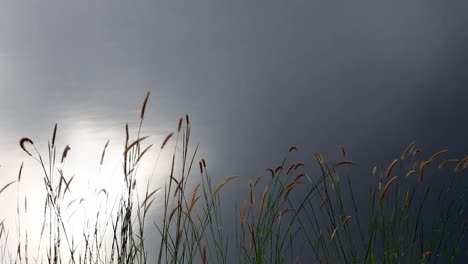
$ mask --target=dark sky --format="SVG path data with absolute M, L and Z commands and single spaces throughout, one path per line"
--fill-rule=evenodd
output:
M 152 90 L 149 109 L 147 127 L 175 127 L 179 116 L 189 112 L 192 118 L 195 141 L 201 142 L 201 151 L 216 177 L 220 179 L 233 174 L 242 176 L 239 184 L 243 189 L 248 178 L 281 161 L 288 147 L 296 143 L 302 149 L 302 159 L 312 161 L 314 151 L 337 154 L 337 144 L 343 144 L 354 159 L 363 164 L 365 171 L 371 171 L 371 164 L 381 163 L 386 164 L 400 153 L 413 140 L 430 153 L 447 147 L 457 157 L 468 153 L 467 129 L 468 63 L 468 1 L 276 1 L 92 1 L 3 1 L 0 10 L 0 127 L 5 128 L 16 145 L 16 138 L 32 133 L 39 137 L 65 116 L 83 116 L 84 120 L 92 113 L 98 120 L 112 118 L 123 124 L 128 118 L 137 118 L 140 105 L 146 91 Z M 11 141 L 4 138 L 2 144 Z
M 313 1 L 159 1 L 82 1 L 74 3 L 31 1 L 27 3 L 8 2 L 0 12 L 2 93 L 1 105 L 4 109 L 25 115 L 32 109 L 44 109 L 53 112 L 56 105 L 68 105 L 69 111 L 81 111 L 75 106 L 96 104 L 123 112 L 137 108 L 147 88 L 152 90 L 155 117 L 171 120 L 188 111 L 198 123 L 197 129 L 208 144 L 218 146 L 228 141 L 233 154 L 254 142 L 258 151 L 293 143 L 310 148 L 329 148 L 341 142 L 357 152 L 384 142 L 388 145 L 405 144 L 418 138 L 425 143 L 455 146 L 463 143 L 463 121 L 467 111 L 463 106 L 466 95 L 467 48 L 466 13 L 468 5 L 463 2 L 413 1 L 354 1 L 345 3 Z M 19 109 L 12 107 L 19 102 L 26 106 Z

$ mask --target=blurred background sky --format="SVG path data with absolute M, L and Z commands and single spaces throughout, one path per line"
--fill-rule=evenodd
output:
M 374 164 L 386 164 L 394 158 L 412 141 L 431 154 L 443 148 L 449 149 L 454 157 L 467 155 L 468 85 L 468 1 L 298 1 L 213 1 L 119 1 L 2 1 L 0 10 L 0 180 L 0 186 L 14 178 L 21 163 L 33 164 L 19 148 L 18 140 L 27 135 L 44 147 L 55 123 L 59 123 L 59 136 L 61 145 L 70 144 L 70 153 L 83 170 L 98 162 L 103 145 L 110 137 L 114 155 L 121 155 L 125 122 L 137 125 L 141 103 L 147 90 L 151 90 L 144 131 L 157 143 L 170 131 L 176 128 L 178 117 L 189 112 L 193 126 L 193 140 L 200 143 L 200 158 L 205 157 L 214 177 L 220 179 L 230 175 L 242 176 L 227 192 L 244 192 L 248 180 L 281 161 L 290 145 L 299 145 L 302 160 L 314 162 L 313 152 L 319 151 L 327 155 L 337 155 L 337 144 L 343 144 L 352 158 L 362 164 L 362 172 L 370 172 Z M 34 193 L 38 185 L 30 184 L 23 189 Z M 0 196 L 0 204 L 6 207 L 6 198 Z M 30 168 L 29 173 L 41 173 Z

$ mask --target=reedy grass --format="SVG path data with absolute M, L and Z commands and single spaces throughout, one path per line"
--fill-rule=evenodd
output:
M 96 200 L 101 202 L 93 218 L 84 221 L 81 238 L 71 234 L 68 221 L 83 201 L 72 193 L 74 176 L 68 177 L 64 167 L 71 148 L 66 144 L 58 160 L 56 139 L 60 134 L 55 124 L 45 160 L 30 138 L 22 138 L 19 143 L 23 151 L 41 166 L 46 194 L 39 246 L 33 255 L 28 245 L 27 199 L 19 195 L 23 164 L 16 179 L 0 189 L 0 194 L 14 184 L 18 184 L 17 209 L 17 241 L 16 252 L 10 252 L 7 246 L 10 233 L 5 227 L 5 219 L 0 220 L 0 262 L 6 263 L 146 263 L 153 261 L 160 263 L 299 263 L 312 261 L 318 263 L 454 263 L 467 257 L 465 236 L 466 226 L 464 170 L 468 167 L 468 157 L 444 159 L 449 150 L 441 150 L 423 160 L 424 152 L 413 142 L 395 159 L 385 166 L 376 166 L 369 174 L 373 177 L 356 179 L 353 174 L 359 164 L 351 159 L 342 144 L 337 147 L 340 155 L 337 161 L 329 162 L 318 152 L 315 156 L 316 162 L 306 163 L 294 160 L 300 153 L 298 146 L 292 146 L 281 163 L 266 169 L 264 174 L 248 181 L 245 198 L 236 213 L 239 219 L 236 225 L 235 257 L 230 256 L 229 240 L 223 231 L 223 209 L 220 197 L 226 184 L 238 179 L 234 175 L 214 182 L 205 159 L 197 158 L 198 146 L 191 143 L 191 123 L 188 115 L 180 118 L 175 131 L 168 133 L 157 150 L 153 172 L 147 180 L 139 178 L 142 158 L 152 150 L 153 144 L 147 144 L 149 137 L 140 135 L 150 94 L 148 91 L 142 105 L 137 133 L 132 137 L 127 123 L 125 130 L 125 144 L 123 148 L 122 175 L 123 188 L 117 198 L 111 200 L 107 189 L 95 190 Z M 169 172 L 162 186 L 151 190 L 156 166 L 162 151 L 170 147 L 170 140 L 174 141 Z M 356 189 L 362 189 L 360 180 L 371 181 L 367 201 Z M 148 229 L 160 235 L 157 245 L 148 241 Z M 103 148 L 99 164 L 99 176 L 105 159 L 109 139 Z M 162 208 L 160 218 L 151 217 L 155 203 Z M 73 211 L 66 220 L 64 211 Z M 194 171 L 197 161 L 200 174 Z M 142 186 L 144 191 L 136 191 Z

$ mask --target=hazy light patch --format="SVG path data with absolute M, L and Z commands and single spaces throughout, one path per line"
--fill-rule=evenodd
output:
M 116 217 L 116 210 L 119 206 L 120 199 L 125 187 L 122 165 L 125 146 L 125 122 L 110 120 L 100 120 L 97 114 L 93 116 L 76 116 L 63 120 L 58 126 L 56 141 L 57 150 L 53 180 L 57 185 L 60 180 L 59 169 L 67 182 L 73 179 L 70 185 L 70 192 L 65 193 L 61 206 L 61 214 L 70 242 L 79 247 L 84 245 L 83 234 L 93 235 L 94 229 L 97 223 L 101 237 L 111 238 L 112 232 L 112 223 Z M 5 148 L 0 155 L 0 171 L 2 175 L 0 182 L 1 187 L 17 178 L 21 162 L 25 161 L 20 184 L 13 185 L 1 195 L 2 204 L 2 214 L 5 218 L 6 227 L 10 232 L 8 245 L 17 245 L 17 234 L 19 230 L 24 241 L 27 226 L 29 249 L 34 257 L 38 248 L 43 252 L 47 245 L 48 241 L 43 241 L 47 234 L 40 240 L 41 229 L 44 219 L 44 207 L 46 196 L 46 190 L 44 186 L 44 173 L 41 165 L 21 150 L 17 140 L 10 140 L 1 145 Z M 169 143 L 165 152 L 160 153 L 161 142 L 167 134 L 153 135 L 146 133 L 149 131 L 153 133 L 159 130 L 154 128 L 143 128 L 140 136 L 151 136 L 142 143 L 143 148 L 149 145 L 154 144 L 139 164 L 137 178 L 138 182 L 137 188 L 141 202 L 147 190 L 151 191 L 164 185 L 171 163 L 171 156 L 174 145 Z M 52 137 L 52 128 L 49 134 L 42 131 L 40 138 L 30 136 L 46 164 L 45 169 L 49 171 L 49 163 L 47 142 Z M 130 126 L 130 142 L 136 139 L 138 132 L 138 122 L 133 122 Z M 61 163 L 62 152 L 67 144 L 71 148 L 63 163 Z M 67 243 L 64 239 L 62 246 L 63 255 L 68 256 L 68 248 Z M 101 166 L 102 153 L 108 139 L 109 141 Z M 7 133 L 2 133 L 1 138 L 11 138 Z M 24 208 L 25 199 L 27 199 L 27 214 Z M 31 146 L 26 147 L 36 156 Z M 156 165 L 158 154 L 160 159 Z M 17 209 L 17 199 L 18 201 L 19 215 Z M 9 248 L 13 253 L 15 248 Z M 158 198 L 154 204 L 158 203 Z

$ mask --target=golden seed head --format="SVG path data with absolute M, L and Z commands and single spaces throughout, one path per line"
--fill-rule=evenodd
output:
M 171 138 L 173 136 L 174 132 L 172 132 L 168 134 L 164 140 L 161 146 L 161 149 L 165 148 L 164 147 Z

